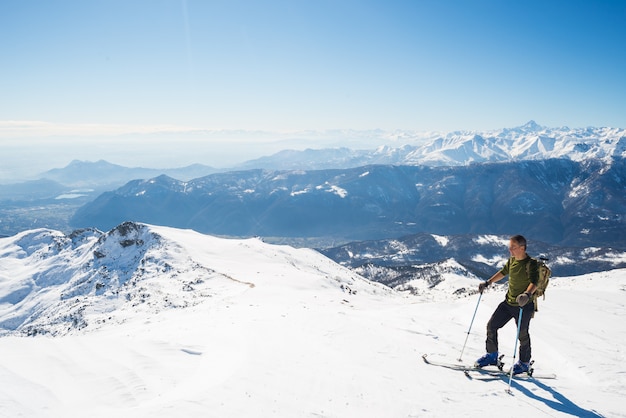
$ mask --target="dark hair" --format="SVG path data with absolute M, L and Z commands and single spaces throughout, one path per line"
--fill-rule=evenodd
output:
M 513 241 L 518 245 L 524 247 L 525 250 L 527 247 L 527 242 L 524 236 L 520 235 L 515 235 L 513 236 L 509 239 Z

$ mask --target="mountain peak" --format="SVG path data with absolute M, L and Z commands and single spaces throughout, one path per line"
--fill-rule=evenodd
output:
M 533 120 L 530 120 L 525 124 L 520 127 L 521 128 L 524 130 L 529 131 L 537 131 L 542 130 L 545 128 L 538 124 Z

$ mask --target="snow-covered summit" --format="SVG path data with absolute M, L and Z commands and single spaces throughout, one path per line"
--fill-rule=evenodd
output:
M 607 159 L 626 156 L 626 129 L 602 127 L 596 128 L 571 129 L 567 127 L 553 128 L 544 127 L 531 120 L 522 126 L 491 131 L 480 132 L 464 131 L 451 132 L 424 145 L 417 148 L 406 157 L 406 161 L 417 164 L 424 163 L 434 165 L 454 165 L 485 162 L 497 162 L 562 158 L 578 161 L 590 159 Z
M 126 222 L 105 233 L 95 229 L 78 230 L 67 236 L 57 231 L 44 229 L 28 231 L 0 240 L 0 333 L 19 333 L 32 335 L 42 333 L 61 334 L 86 328 L 92 329 L 108 323 L 121 323 L 129 311 L 143 311 L 151 315 L 167 309 L 193 306 L 211 297 L 221 298 L 253 288 L 262 283 L 270 286 L 334 288 L 338 296 L 345 291 L 360 291 L 366 293 L 391 293 L 384 286 L 369 282 L 312 250 L 266 244 L 258 239 L 235 240 L 218 238 L 191 231 Z
M 545 127 L 532 120 L 518 127 L 479 131 L 469 130 L 446 132 L 436 132 L 419 134 L 414 132 L 394 136 L 394 141 L 372 150 L 352 150 L 348 149 L 292 151 L 288 158 L 282 153 L 245 163 L 242 168 L 290 169 L 306 160 L 306 167 L 310 169 L 335 168 L 346 168 L 372 164 L 454 166 L 478 163 L 509 162 L 524 160 L 567 159 L 578 161 L 593 159 L 609 160 L 614 157 L 626 157 L 626 129 L 621 128 L 601 127 L 572 128 L 566 127 Z M 341 160 L 328 156 L 341 154 Z

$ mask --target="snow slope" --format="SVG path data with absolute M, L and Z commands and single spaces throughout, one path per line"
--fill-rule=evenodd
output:
M 170 228 L 143 226 L 112 231 L 97 238 L 86 232 L 72 243 L 46 229 L 0 240 L 0 318 L 6 333 L 0 340 L 0 409 L 2 416 L 55 417 L 160 417 L 183 416 L 240 417 L 388 417 L 513 415 L 528 416 L 626 416 L 622 400 L 626 387 L 624 368 L 626 335 L 623 325 L 626 276 L 622 270 L 554 279 L 531 327 L 536 371 L 557 373 L 558 380 L 513 381 L 513 397 L 505 392 L 507 382 L 501 379 L 466 378 L 462 373 L 423 364 L 421 354 L 455 362 L 460 353 L 478 298 L 476 294 L 461 298 L 440 290 L 427 297 L 406 296 L 365 280 L 314 251 L 266 244 L 258 240 L 227 240 Z M 504 288 L 495 286 L 483 295 L 462 359 L 469 363 L 483 353 L 484 327 L 495 306 L 502 300 Z M 59 294 L 75 289 L 73 297 L 85 305 L 78 324 L 63 318 L 54 306 L 64 306 Z M 501 349 L 510 365 L 516 331 L 511 323 L 501 331 Z M 476 285 L 471 279 L 450 275 L 441 286 Z M 41 332 L 31 338 L 19 335 L 35 323 Z M 13 315 L 22 318 L 25 329 L 7 319 Z M 109 281 L 103 281 L 102 267 L 106 263 Z M 72 287 L 68 283 L 80 279 L 84 281 Z

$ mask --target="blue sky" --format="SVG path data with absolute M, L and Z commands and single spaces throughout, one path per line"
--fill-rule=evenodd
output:
M 626 126 L 626 1 L 596 0 L 466 0 L 362 1 L 344 0 L 227 1 L 175 0 L 39 1 L 0 1 L 0 141 L 54 135 L 58 137 L 117 135 L 132 132 L 204 130 L 257 130 L 274 132 L 339 129 L 429 130 L 490 129 L 518 126 L 532 119 L 545 126 Z

